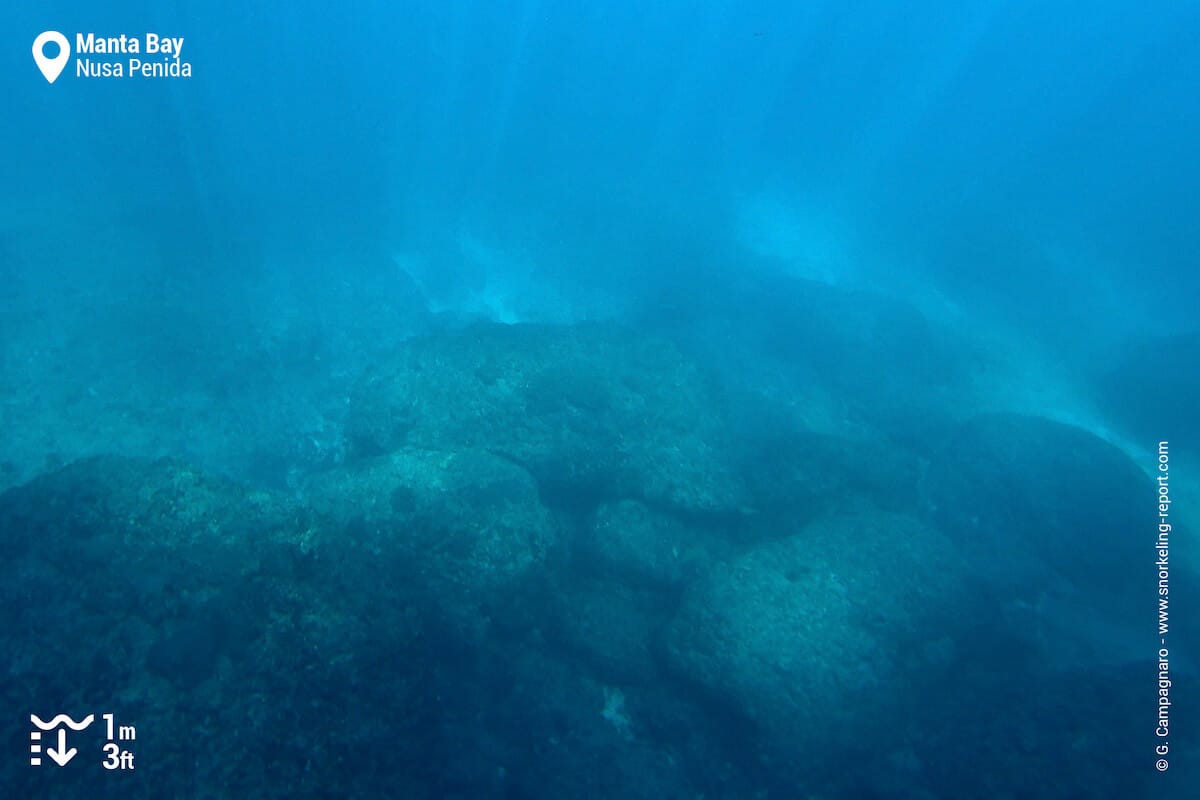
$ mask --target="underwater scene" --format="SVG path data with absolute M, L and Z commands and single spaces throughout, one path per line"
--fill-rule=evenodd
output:
M 46 2 L 0 10 L 0 798 L 536 800 L 1006 800 L 1200 798 L 1200 248 L 1200 3 L 727 0 L 453 0 L 328 3 Z

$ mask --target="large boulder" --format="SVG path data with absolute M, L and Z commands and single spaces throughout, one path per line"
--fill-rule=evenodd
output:
M 306 499 L 347 534 L 393 564 L 393 579 L 410 581 L 428 607 L 436 610 L 461 633 L 479 635 L 499 606 L 512 599 L 536 573 L 555 540 L 555 522 L 540 502 L 536 484 L 524 468 L 483 450 L 442 451 L 404 450 L 321 475 L 310 483 Z
M 947 537 L 907 515 L 877 514 L 843 514 L 819 520 L 795 536 L 763 544 L 716 568 L 689 587 L 665 638 L 667 660 L 677 673 L 750 723 L 764 735 L 765 747 L 782 767 L 803 775 L 837 752 L 867 746 L 872 733 L 902 722 L 922 680 L 947 666 L 954 653 L 948 622 L 962 587 L 963 570 Z
M 599 506 L 578 539 L 575 548 L 576 562 L 581 570 L 614 579 L 635 587 L 674 591 L 709 566 L 712 561 L 729 553 L 732 545 L 716 530 L 687 524 L 672 516 L 657 512 L 636 501 L 626 500 Z
M 536 478 L 545 498 L 559 504 L 591 504 L 605 498 L 632 497 L 687 513 L 730 512 L 744 501 L 739 483 L 728 463 L 729 439 L 718 404 L 699 370 L 670 343 L 608 325 L 587 324 L 568 327 L 529 325 L 480 325 L 461 332 L 411 340 L 388 365 L 370 374 L 353 393 L 345 426 L 351 457 L 374 457 L 405 448 L 432 450 L 485 449 L 521 464 Z
M 772 424 L 841 435 L 885 435 L 918 452 L 944 422 L 961 420 L 980 400 L 972 377 L 983 354 L 973 342 L 895 295 L 802 279 L 780 271 L 749 268 L 711 274 L 709 280 L 672 288 L 672 296 L 653 308 L 647 324 L 668 327 L 679 339 L 696 339 L 741 401 L 738 411 L 764 417 Z M 743 421 L 753 428 L 754 417 Z
M 1145 543 L 1153 541 L 1157 494 L 1149 477 L 1121 450 L 1082 428 L 1038 417 L 1007 413 L 979 415 L 948 433 L 942 453 L 931 463 L 925 483 L 937 522 L 972 563 L 977 575 L 1011 596 L 1030 599 L 1053 597 L 1089 608 L 1104 608 L 1104 618 L 1132 620 L 1144 608 L 1151 565 Z
M 919 457 L 893 442 L 883 439 L 853 439 L 811 432 L 775 429 L 747 436 L 744 445 L 747 455 L 744 469 L 753 507 L 757 512 L 782 524 L 802 523 L 852 507 L 870 508 L 901 513 L 919 513 L 922 506 L 919 489 L 922 467 Z
M 21 623 L 0 626 L 0 646 L 9 680 L 0 681 L 0 703 L 16 712 L 0 727 L 6 739 L 28 737 L 28 715 L 110 713 L 150 734 L 134 742 L 137 772 L 113 785 L 124 798 L 148 798 L 179 795 L 279 797 L 312 796 L 335 787 L 351 796 L 377 796 L 396 788 L 380 768 L 356 763 L 383 738 L 396 743 L 388 757 L 413 766 L 421 759 L 413 699 L 423 667 L 421 621 L 411 613 L 405 585 L 391 581 L 383 563 L 284 497 L 247 488 L 177 463 L 106 457 L 83 460 L 0 495 L 0 617 Z M 39 772 L 10 759 L 0 770 L 0 782 L 13 797 L 91 796 L 100 766 Z M 100 723 L 75 738 L 82 762 L 99 753 Z M 422 797 L 420 785 L 405 786 L 406 796 Z

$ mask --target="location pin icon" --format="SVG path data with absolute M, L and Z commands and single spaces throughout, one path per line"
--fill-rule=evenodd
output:
M 56 31 L 45 31 L 37 36 L 33 44 L 32 52 L 36 64 L 48 82 L 52 84 L 59 77 L 70 57 L 69 42 L 63 34 Z M 47 58 L 42 50 L 49 41 L 57 44 L 59 51 L 55 57 Z

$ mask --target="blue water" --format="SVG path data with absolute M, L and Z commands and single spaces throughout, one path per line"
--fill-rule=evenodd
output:
M 1183 797 L 1197 782 L 1194 529 L 1198 496 L 1200 158 L 1200 4 L 1091 3 L 469 2 L 319 4 L 47 3 L 0 13 L 0 677 L 5 732 L 0 797 L 826 798 Z M 181 37 L 190 77 L 85 77 L 76 60 L 172 65 L 170 55 L 77 53 L 85 34 Z M 28 722 L 96 714 L 67 766 L 27 763 Z M 133 768 L 103 769 L 104 713 L 137 728 Z M 30 43 L 46 30 L 63 32 L 73 52 L 53 84 L 33 61 Z

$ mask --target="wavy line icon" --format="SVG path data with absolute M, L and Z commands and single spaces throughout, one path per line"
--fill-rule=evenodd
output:
M 67 714 L 60 714 L 56 716 L 49 722 L 43 722 L 36 714 L 31 714 L 30 717 L 32 723 L 39 728 L 46 731 L 52 730 L 59 725 L 63 724 L 75 731 L 80 731 L 88 727 L 94 720 L 94 714 L 90 714 L 79 723 L 74 722 Z

